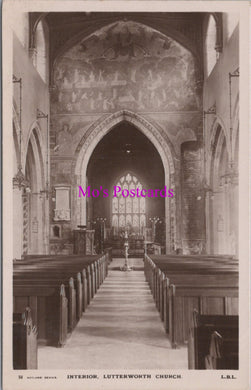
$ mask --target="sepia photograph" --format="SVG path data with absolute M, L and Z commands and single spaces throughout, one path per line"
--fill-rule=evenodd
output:
M 130 2 L 98 1 L 9 1 L 3 4 L 3 279 L 3 389 L 143 389 L 249 389 L 249 167 L 249 117 L 248 110 L 249 88 L 249 2 L 149 1 Z

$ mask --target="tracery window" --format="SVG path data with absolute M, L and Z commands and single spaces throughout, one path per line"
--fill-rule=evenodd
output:
M 142 185 L 135 175 L 128 173 L 122 177 L 115 185 L 121 187 L 121 191 L 117 195 L 117 197 L 114 197 L 112 201 L 112 225 L 115 233 L 119 233 L 119 232 L 127 227 L 128 230 L 133 232 L 137 234 L 143 234 L 146 223 L 145 206 L 145 197 L 129 197 L 123 197 L 122 192 L 123 189 L 132 190 L 134 189 L 136 194 L 137 188 L 142 189 Z

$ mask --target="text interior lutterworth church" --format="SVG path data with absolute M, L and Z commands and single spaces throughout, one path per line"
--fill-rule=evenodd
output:
M 20 14 L 13 33 L 13 238 L 13 369 L 81 369 L 86 370 L 105 369 L 175 370 L 182 369 L 238 369 L 238 213 L 239 47 L 238 15 L 223 13 L 180 13 L 37 12 Z M 114 197 L 113 188 L 119 189 Z

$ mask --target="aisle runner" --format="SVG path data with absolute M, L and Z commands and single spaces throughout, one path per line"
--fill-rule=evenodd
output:
M 143 271 L 122 272 L 110 269 L 108 276 L 84 314 L 64 348 L 60 349 L 49 347 L 39 347 L 38 364 L 39 369 L 67 368 L 72 369 L 78 368 L 89 369 L 187 369 L 187 351 L 186 347 L 176 350 L 172 350 L 150 292 L 148 285 L 145 280 Z M 114 259 L 109 267 L 118 269 L 124 264 L 124 259 Z M 129 259 L 129 266 L 142 267 L 144 262 L 140 259 Z

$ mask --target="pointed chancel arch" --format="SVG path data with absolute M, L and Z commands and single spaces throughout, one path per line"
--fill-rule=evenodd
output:
M 169 140 L 163 130 L 158 126 L 150 122 L 140 115 L 127 110 L 122 110 L 106 117 L 103 117 L 93 124 L 87 131 L 81 140 L 75 152 L 76 163 L 74 167 L 74 172 L 76 176 L 76 189 L 74 196 L 77 201 L 75 204 L 73 216 L 75 226 L 86 224 L 86 197 L 78 198 L 78 186 L 82 185 L 82 189 L 87 187 L 87 177 L 86 173 L 89 160 L 96 146 L 105 135 L 120 122 L 125 121 L 131 123 L 147 137 L 153 144 L 159 153 L 164 167 L 165 183 L 166 187 L 174 189 L 175 194 L 174 174 L 175 170 L 174 158 L 175 153 Z M 174 250 L 174 243 L 176 239 L 176 199 L 174 195 L 174 198 L 165 198 L 165 211 L 166 233 L 166 249 L 168 253 Z

